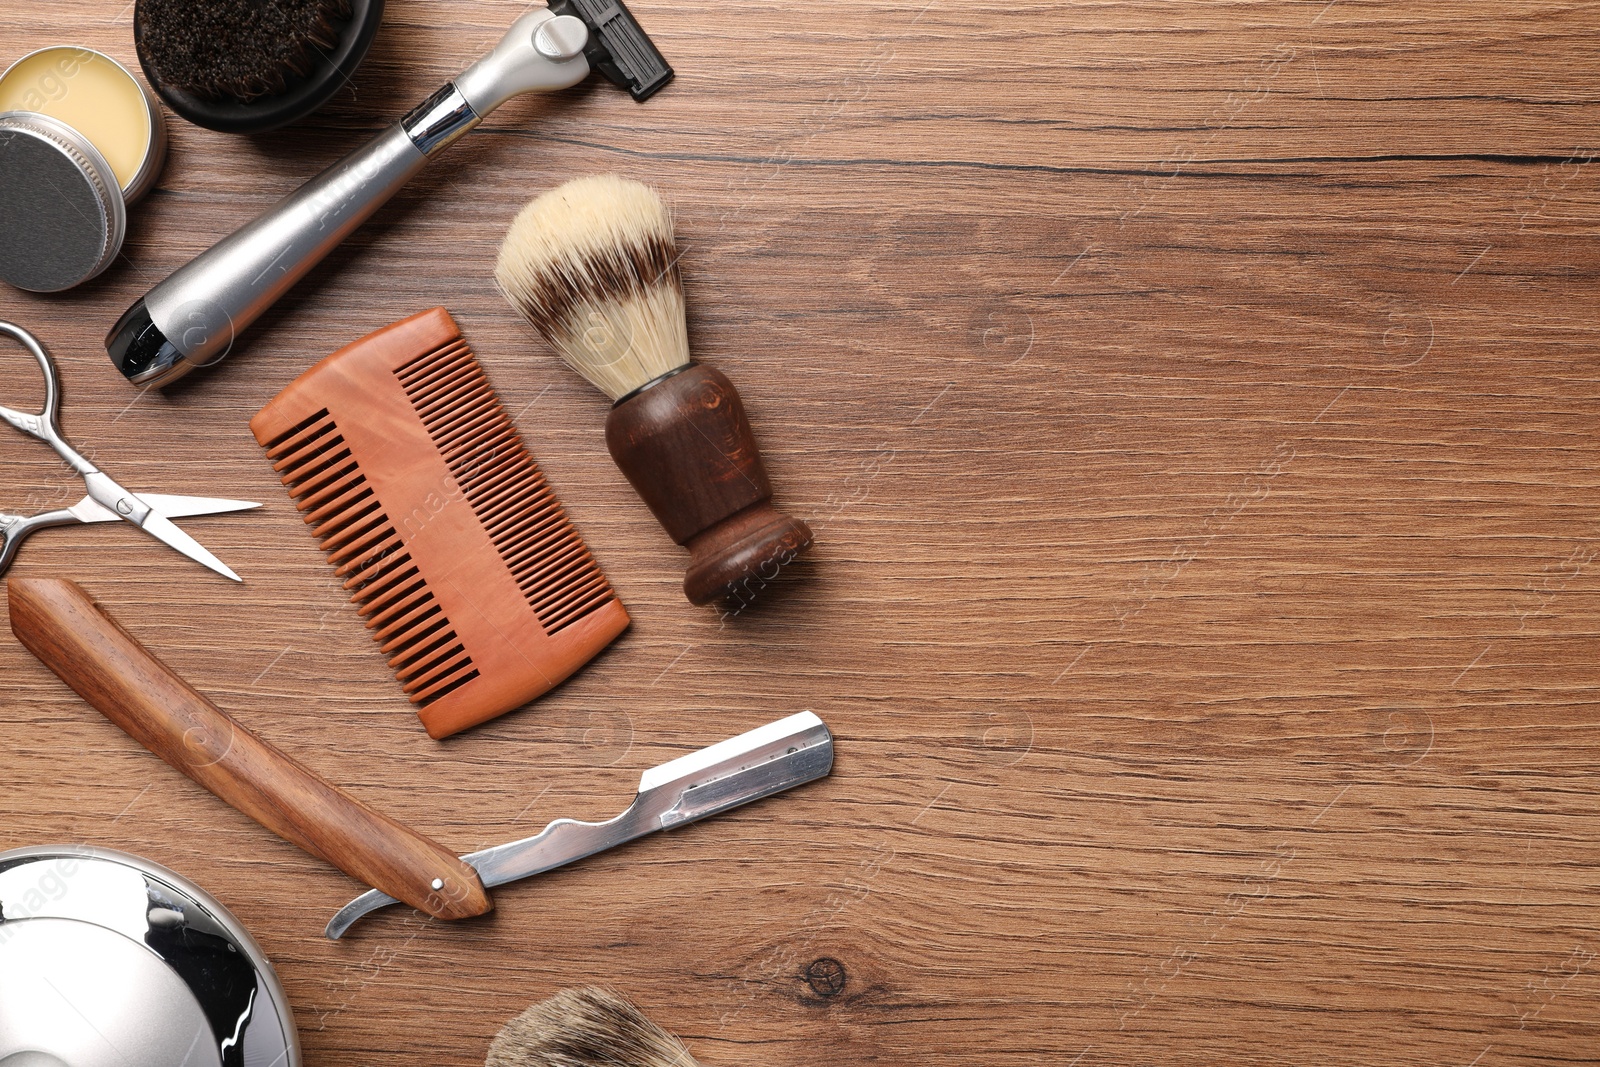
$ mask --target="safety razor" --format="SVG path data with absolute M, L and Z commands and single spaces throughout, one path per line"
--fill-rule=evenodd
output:
M 568 88 L 596 71 L 643 102 L 672 80 L 673 72 L 621 0 L 552 0 L 548 8 L 534 9 L 518 19 L 495 48 L 366 145 L 329 167 L 272 208 L 178 269 L 130 307 L 108 334 L 105 348 L 118 368 L 133 384 L 162 386 L 226 356 L 236 337 L 434 158 L 515 95 Z

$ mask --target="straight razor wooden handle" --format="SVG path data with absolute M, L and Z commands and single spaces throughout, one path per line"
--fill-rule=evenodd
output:
M 369 808 L 246 729 L 187 684 L 96 605 L 80 586 L 68 580 L 11 578 L 8 583 L 11 627 L 19 641 L 84 699 L 140 743 L 205 788 L 273 832 L 359 880 L 433 916 L 453 920 L 487 913 L 493 904 L 476 871 L 438 843 Z

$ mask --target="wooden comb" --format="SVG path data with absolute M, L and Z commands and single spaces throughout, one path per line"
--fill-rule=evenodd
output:
M 627 628 L 629 617 L 548 486 L 448 311 L 438 307 L 388 326 L 334 353 L 300 376 L 251 420 L 251 429 L 316 536 L 431 737 L 441 738 L 520 706 L 562 682 Z

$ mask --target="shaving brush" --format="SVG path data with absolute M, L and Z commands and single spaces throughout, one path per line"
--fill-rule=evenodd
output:
M 608 175 L 576 179 L 528 203 L 516 217 L 500 249 L 495 278 L 509 301 L 571 367 L 615 401 L 606 421 L 606 439 L 613 459 L 671 537 L 692 553 L 683 588 L 690 602 L 702 604 L 757 588 L 813 542 L 809 526 L 771 505 L 772 488 L 738 393 L 725 374 L 690 359 L 681 279 L 670 213 L 655 192 L 639 183 Z
M 679 1039 L 649 1020 L 633 1004 L 612 991 L 597 986 L 564 990 L 533 1006 L 505 1026 L 490 1045 L 485 1067 L 700 1067 Z

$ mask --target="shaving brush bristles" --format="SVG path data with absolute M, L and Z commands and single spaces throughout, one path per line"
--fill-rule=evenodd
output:
M 643 184 L 610 174 L 575 179 L 529 202 L 515 218 L 501 246 L 494 276 L 506 298 L 573 368 L 614 401 L 690 362 L 683 292 L 670 212 L 655 192 Z
M 615 401 L 606 417 L 606 443 L 612 458 L 673 540 L 691 553 L 683 588 L 691 603 L 702 604 L 764 585 L 813 541 L 807 525 L 772 506 L 772 487 L 737 389 L 721 370 L 690 362 L 682 287 L 670 213 L 652 189 L 633 181 L 609 175 L 574 180 L 534 200 L 517 215 L 501 248 L 495 276 L 506 297 L 573 368 Z
M 533 1006 L 503 1028 L 490 1046 L 485 1067 L 699 1067 L 680 1040 L 645 1017 L 633 1004 L 615 992 L 600 987 L 566 989 Z

